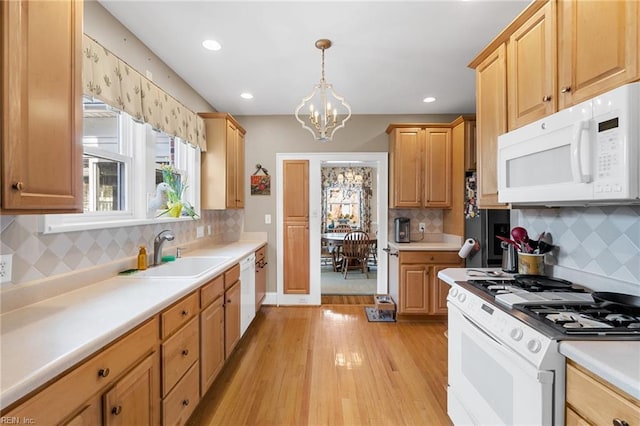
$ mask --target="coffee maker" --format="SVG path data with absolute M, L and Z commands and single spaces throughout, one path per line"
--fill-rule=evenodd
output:
M 395 243 L 410 243 L 410 219 L 406 217 L 398 217 L 394 219 L 395 225 Z

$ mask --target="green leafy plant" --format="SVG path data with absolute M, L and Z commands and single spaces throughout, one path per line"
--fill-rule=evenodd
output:
M 199 217 L 192 206 L 188 202 L 181 200 L 187 187 L 187 185 L 182 182 L 179 175 L 174 167 L 170 165 L 163 165 L 161 168 L 163 180 L 170 188 L 167 192 L 167 209 L 161 212 L 158 217 L 167 214 L 172 217 L 179 217 L 183 210 L 194 220 Z

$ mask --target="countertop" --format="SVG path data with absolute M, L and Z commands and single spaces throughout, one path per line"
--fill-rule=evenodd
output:
M 561 354 L 574 361 L 593 373 L 636 398 L 640 400 L 640 341 L 578 341 L 559 341 L 559 350 Z M 452 286 L 456 281 L 465 281 L 471 278 L 467 268 L 448 268 L 439 272 L 438 277 Z M 495 268 L 476 268 L 480 270 L 500 270 Z M 503 278 L 510 278 L 511 274 L 505 274 Z
M 463 243 L 462 237 L 446 234 L 438 234 L 435 236 L 429 236 L 423 241 L 416 241 L 408 243 L 398 243 L 390 241 L 388 243 L 389 248 L 393 250 L 406 251 L 459 251 Z
M 222 244 L 189 252 L 187 256 L 226 256 L 230 259 L 197 278 L 168 279 L 164 278 L 136 278 L 129 276 L 116 276 L 0 315 L 0 358 L 2 362 L 0 380 L 0 410 L 6 407 L 118 338 L 202 285 L 266 243 L 266 241 L 240 241 L 232 243 Z

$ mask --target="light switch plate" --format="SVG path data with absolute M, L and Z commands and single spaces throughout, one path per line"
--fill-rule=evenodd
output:
M 271 224 L 271 215 L 269 214 L 265 214 L 265 224 Z
M 12 260 L 13 254 L 7 254 L 5 255 L 0 255 L 0 283 L 8 283 L 12 281 Z

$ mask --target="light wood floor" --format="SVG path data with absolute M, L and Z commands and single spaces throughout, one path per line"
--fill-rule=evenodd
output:
M 426 323 L 399 322 L 395 323 L 368 323 L 362 305 L 326 305 L 319 307 L 263 307 L 218 378 L 189 421 L 189 425 L 443 425 L 451 424 L 446 414 L 447 351 L 444 322 Z

